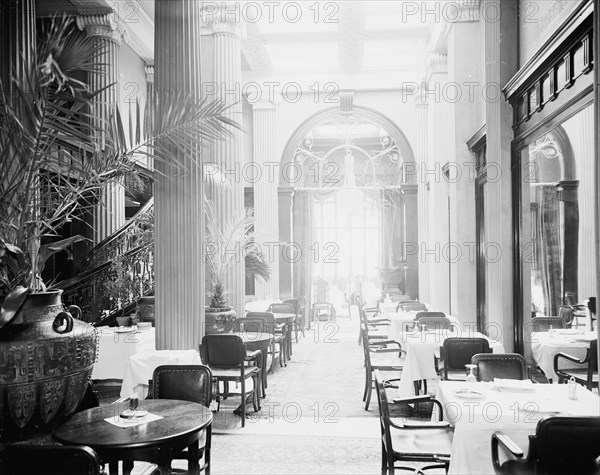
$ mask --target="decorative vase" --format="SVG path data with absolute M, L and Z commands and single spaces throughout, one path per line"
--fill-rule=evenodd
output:
M 214 308 L 212 307 L 205 307 L 205 334 L 223 333 L 227 333 L 232 331 L 234 323 L 236 319 L 236 312 L 229 307 Z
M 0 329 L 0 443 L 20 440 L 48 431 L 65 417 L 71 415 L 76 409 L 84 396 L 96 356 L 96 335 L 94 327 L 80 320 L 74 319 L 71 313 L 81 316 L 81 309 L 70 305 L 66 311 L 61 300 L 62 290 L 29 294 L 9 322 Z
M 137 302 L 138 308 L 137 312 L 141 321 L 146 322 L 151 322 L 153 327 L 155 326 L 155 296 L 145 296 L 139 298 Z

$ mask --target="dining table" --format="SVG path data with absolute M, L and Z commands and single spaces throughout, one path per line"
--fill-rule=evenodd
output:
M 434 361 L 441 356 L 441 348 L 445 340 L 450 337 L 483 338 L 488 340 L 491 350 L 495 353 L 505 353 L 504 347 L 500 342 L 492 339 L 479 332 L 468 329 L 464 331 L 456 327 L 454 332 L 446 329 L 425 332 L 414 329 L 411 333 L 405 332 L 399 341 L 402 349 L 405 353 L 405 358 L 398 388 L 398 393 L 402 396 L 411 396 L 415 394 L 415 382 L 439 378 Z
M 97 346 L 96 359 L 91 378 L 94 380 L 123 379 L 125 371 L 126 363 L 128 357 L 140 352 L 151 350 L 155 350 L 155 328 L 151 327 L 147 329 L 139 330 L 136 326 L 126 327 L 113 327 L 104 326 L 96 328 L 97 340 Z
M 531 332 L 530 339 L 533 359 L 539 367 L 544 373 L 547 379 L 551 379 L 553 383 L 558 383 L 558 377 L 554 370 L 554 357 L 559 353 L 566 353 L 580 359 L 584 359 L 588 349 L 592 340 L 597 339 L 597 333 L 592 331 L 584 331 L 577 329 L 555 329 L 544 332 Z M 560 359 L 560 367 L 565 369 L 581 367 L 582 366 L 564 359 Z
M 390 323 L 388 331 L 388 338 L 401 342 L 405 339 L 404 335 L 414 333 L 415 329 L 414 328 L 415 317 L 421 311 L 397 311 L 399 312 L 381 313 L 381 318 L 386 318 L 390 320 Z M 455 317 L 451 315 L 445 314 L 446 318 L 450 321 L 453 326 L 457 327 L 461 326 L 459 320 Z
M 491 453 L 491 437 L 494 432 L 500 431 L 508 436 L 527 454 L 529 436 L 534 435 L 538 421 L 545 417 L 556 415 L 591 416 L 600 416 L 600 400 L 598 396 L 582 386 L 577 386 L 577 400 L 569 399 L 567 385 L 535 384 L 530 381 L 497 380 L 493 382 L 482 382 L 472 383 L 453 381 L 440 381 L 435 398 L 442 404 L 444 419 L 454 426 L 449 474 L 494 474 Z M 437 420 L 437 412 L 433 417 Z
M 203 405 L 187 401 L 163 399 L 139 400 L 138 409 L 148 411 L 148 416 L 138 420 L 120 417 L 129 406 L 121 404 L 104 405 L 77 413 L 68 420 L 54 429 L 53 436 L 58 442 L 68 445 L 86 445 L 96 451 L 102 462 L 109 464 L 110 474 L 118 474 L 118 462 L 123 460 L 123 475 L 129 474 L 135 461 L 144 461 L 158 464 L 161 475 L 171 474 L 171 462 L 175 454 L 188 447 L 188 473 L 195 474 L 199 473 L 199 441 L 205 431 L 212 423 L 212 411 Z

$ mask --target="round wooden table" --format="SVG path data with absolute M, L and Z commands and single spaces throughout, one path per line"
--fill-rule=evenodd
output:
M 122 428 L 109 423 L 105 419 L 114 417 L 127 408 L 128 404 L 117 404 L 90 409 L 76 414 L 53 431 L 54 438 L 61 443 L 68 445 L 86 445 L 95 450 L 104 463 L 109 463 L 110 473 L 118 473 L 118 461 L 123 460 L 123 474 L 129 473 L 133 466 L 133 461 L 146 461 L 158 464 L 162 474 L 170 474 L 173 455 L 188 447 L 188 473 L 199 474 L 199 440 L 203 432 L 212 422 L 212 412 L 206 407 L 196 403 L 178 400 L 156 399 L 156 400 L 139 400 L 139 409 L 146 409 L 149 413 L 162 416 L 160 419 L 132 427 Z

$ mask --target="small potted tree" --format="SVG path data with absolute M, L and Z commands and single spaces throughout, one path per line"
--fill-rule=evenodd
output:
M 267 281 L 270 277 L 270 267 L 256 246 L 253 225 L 253 211 L 248 209 L 242 214 L 223 219 L 215 216 L 211 201 L 205 200 L 205 207 L 208 241 L 205 251 L 206 261 L 211 278 L 210 284 L 212 288 L 208 293 L 208 304 L 205 310 L 205 334 L 230 332 L 236 319 L 236 313 L 228 304 L 226 296 L 225 281 L 227 274 L 241 257 L 230 251 L 232 249 L 239 249 L 244 255 L 246 277 L 259 277 Z

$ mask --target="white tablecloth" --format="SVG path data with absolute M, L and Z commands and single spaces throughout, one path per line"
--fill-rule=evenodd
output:
M 123 379 L 126 364 L 128 357 L 141 351 L 152 350 L 155 348 L 155 328 L 134 332 L 121 333 L 117 331 L 117 327 L 98 327 L 96 330 L 98 336 L 97 359 L 92 372 L 92 379 Z
M 152 377 L 154 369 L 161 365 L 201 365 L 201 360 L 199 354 L 196 350 L 153 350 L 138 353 L 129 357 L 125 365 L 125 369 L 120 396 L 124 397 L 136 392 L 140 398 L 145 399 L 148 393 L 148 382 Z
M 408 332 L 410 334 L 414 333 L 413 326 L 414 319 L 418 312 L 419 311 L 407 311 L 409 312 L 404 312 L 382 313 L 382 318 L 389 318 L 391 322 L 389 327 L 388 334 L 389 338 L 401 342 L 406 338 L 404 334 Z M 455 325 L 459 327 L 460 323 L 457 318 L 446 314 L 446 317 Z
M 600 415 L 600 398 L 580 385 L 577 389 L 578 393 L 578 400 L 567 399 L 567 385 L 534 384 L 534 391 L 512 391 L 495 389 L 494 383 L 479 383 L 471 384 L 471 388 L 482 390 L 485 396 L 481 399 L 462 399 L 455 394 L 456 389 L 468 387 L 465 382 L 441 381 L 436 396 L 444 408 L 444 418 L 455 426 L 449 474 L 494 474 L 491 456 L 491 436 L 496 431 L 502 431 L 514 441 L 527 453 L 528 445 L 528 436 L 535 433 L 537 423 L 541 418 L 549 416 L 551 412 L 543 412 L 544 406 L 549 409 L 548 405 L 558 408 L 565 415 Z
M 282 301 L 271 299 L 267 299 L 263 300 L 258 300 L 245 303 L 245 312 L 268 312 L 269 306 L 273 303 L 279 303 Z
M 401 342 L 402 349 L 406 351 L 406 355 L 399 385 L 398 392 L 401 396 L 409 396 L 414 395 L 414 382 L 420 380 L 438 378 L 435 368 L 435 357 L 440 358 L 440 349 L 445 339 L 449 337 L 460 337 L 487 338 L 494 353 L 505 353 L 503 345 L 499 342 L 488 338 L 479 332 L 461 331 L 454 332 L 444 331 L 433 331 L 424 333 L 418 332 L 408 333 L 404 333 Z
M 591 340 L 597 337 L 596 332 L 583 332 L 575 330 L 556 330 L 553 332 L 536 332 L 531 334 L 531 339 L 532 357 L 547 377 L 552 379 L 554 383 L 558 383 L 558 378 L 554 370 L 554 356 L 561 352 L 569 354 L 572 356 L 582 359 L 586 356 L 586 352 L 589 347 Z M 562 358 L 559 364 L 561 368 L 566 368 L 583 367 Z

